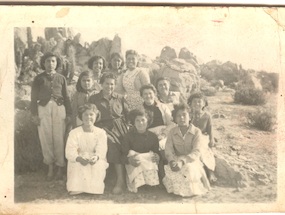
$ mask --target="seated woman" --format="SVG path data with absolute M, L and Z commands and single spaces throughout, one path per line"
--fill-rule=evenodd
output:
M 157 79 L 156 84 L 157 93 L 158 100 L 162 103 L 167 104 L 169 108 L 172 111 L 174 109 L 174 105 L 176 105 L 180 103 L 184 103 L 185 101 L 185 99 L 181 93 L 179 92 L 170 91 L 170 79 L 167 77 L 161 77 Z
M 157 92 L 155 87 L 151 84 L 147 84 L 147 85 L 142 86 L 140 90 L 140 94 L 143 99 L 143 107 L 148 115 L 149 115 L 150 120 L 151 118 L 152 120 L 149 124 L 149 130 L 155 133 L 158 136 L 160 149 L 162 152 L 165 148 L 165 144 L 167 135 L 171 128 L 175 126 L 174 122 L 172 120 L 171 112 L 167 105 L 160 102 L 156 99 L 156 96 Z
M 105 131 L 93 125 L 97 117 L 99 112 L 94 104 L 85 104 L 79 108 L 79 112 L 78 116 L 83 123 L 82 126 L 76 128 L 70 131 L 66 147 L 66 157 L 68 161 L 67 176 L 67 189 L 69 194 L 73 195 L 83 193 L 99 194 L 103 194 L 105 186 L 104 181 L 108 164 L 106 160 L 107 146 L 107 136 Z
M 125 183 L 122 160 L 121 144 L 124 136 L 128 132 L 128 127 L 126 122 L 126 118 L 128 113 L 128 106 L 124 97 L 114 92 L 116 84 L 116 76 L 111 73 L 104 73 L 101 78 L 100 82 L 102 89 L 99 93 L 91 96 L 89 102 L 96 105 L 96 106 L 100 112 L 100 119 L 94 124 L 97 126 L 104 129 L 106 131 L 108 138 L 107 145 L 108 143 L 107 162 L 115 166 L 116 178 L 116 183 L 113 189 L 113 194 L 120 194 L 123 190 L 124 185 Z
M 168 193 L 173 193 L 180 196 L 187 197 L 195 195 L 200 195 L 206 193 L 210 188 L 210 186 L 205 173 L 202 162 L 200 161 L 201 137 L 201 131 L 193 125 L 189 123 L 190 119 L 189 115 L 190 109 L 186 104 L 181 104 L 176 106 L 173 112 L 173 117 L 178 125 L 171 129 L 168 135 L 167 141 L 166 143 L 165 154 L 169 164 L 165 168 L 165 177 L 163 180 L 164 185 Z
M 204 163 L 206 172 L 210 181 L 211 182 L 215 182 L 217 179 L 214 173 L 215 167 L 215 158 L 212 149 L 211 149 L 214 145 L 214 138 L 212 126 L 212 120 L 211 115 L 209 112 L 205 111 L 205 109 L 208 105 L 207 99 L 206 98 L 202 92 L 196 92 L 191 95 L 188 100 L 188 104 L 191 108 L 192 121 L 191 119 L 191 121 L 193 125 L 200 129 L 203 135 L 202 136 L 202 143 L 203 149 L 201 155 L 202 162 Z
M 125 164 L 127 175 L 127 186 L 130 192 L 137 192 L 138 188 L 144 185 L 148 185 L 152 186 L 159 185 L 158 169 L 159 159 L 160 161 L 159 152 L 159 144 L 157 136 L 153 133 L 147 130 L 148 125 L 148 121 L 147 115 L 144 110 L 135 109 L 129 112 L 129 119 L 131 123 L 134 127 L 127 133 L 122 144 L 123 157 Z

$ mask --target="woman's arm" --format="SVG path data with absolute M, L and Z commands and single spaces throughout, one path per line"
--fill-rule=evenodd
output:
M 71 162 L 76 162 L 76 158 L 78 157 L 80 148 L 79 150 L 78 140 L 76 136 L 76 134 L 73 129 L 69 134 L 68 137 L 65 152 L 67 160 Z
M 177 159 L 174 148 L 173 136 L 173 132 L 171 131 L 170 131 L 167 137 L 165 148 L 165 154 L 166 158 L 168 161 L 169 162 Z
M 141 85 L 139 88 L 142 86 L 150 83 L 150 78 L 149 74 L 147 70 L 143 68 L 140 68 L 141 70 L 139 74 L 139 77 Z
M 97 141 L 98 144 L 96 146 L 96 150 L 95 154 L 100 157 L 98 158 L 101 159 L 106 159 L 107 149 L 107 136 L 105 131 L 101 129 L 100 134 L 96 135 L 99 137 Z M 99 131 L 94 131 L 97 132 Z
M 76 119 L 78 112 L 78 92 L 75 92 L 75 93 L 72 98 L 71 102 L 72 114 L 72 125 L 74 129 L 77 125 L 76 123 Z

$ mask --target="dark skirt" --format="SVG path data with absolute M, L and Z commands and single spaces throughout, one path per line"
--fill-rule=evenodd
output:
M 128 127 L 124 120 L 123 120 L 120 118 L 117 119 L 114 119 L 113 122 L 112 127 L 108 126 L 103 126 L 102 128 L 106 131 L 108 140 L 108 144 L 107 159 L 108 163 L 122 164 L 122 153 L 121 144 L 123 140 L 124 136 L 128 131 Z

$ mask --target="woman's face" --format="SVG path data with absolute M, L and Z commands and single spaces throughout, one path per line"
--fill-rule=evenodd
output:
M 102 86 L 103 93 L 106 95 L 111 95 L 113 93 L 115 86 L 115 80 L 111 78 L 106 78 L 104 82 L 103 82 L 101 86 Z
M 148 122 L 146 117 L 144 116 L 138 116 L 135 118 L 135 122 L 134 123 L 136 128 L 139 133 L 141 133 L 145 132 L 147 128 L 147 124 Z
M 194 111 L 201 111 L 202 109 L 205 105 L 205 103 L 203 99 L 199 98 L 194 98 L 191 103 L 191 109 Z
M 57 66 L 57 60 L 55 56 L 52 56 L 46 59 L 44 64 L 45 68 L 46 71 L 48 72 L 55 71 L 55 70 Z
M 113 69 L 119 69 L 122 63 L 122 59 L 118 56 L 114 56 L 116 57 L 113 57 L 111 61 L 111 65 Z
M 93 68 L 92 66 L 93 72 L 98 74 L 99 72 L 100 74 L 103 68 L 103 64 L 104 65 L 103 59 L 100 58 L 100 59 L 95 60 L 93 63 Z
M 145 89 L 144 91 L 143 89 L 142 97 L 144 101 L 145 104 L 148 105 L 152 105 L 154 103 L 155 99 L 155 94 L 153 90 L 149 89 Z
M 89 76 L 83 76 L 81 80 L 81 86 L 84 90 L 88 90 L 92 89 L 93 83 L 93 78 Z
M 86 110 L 82 115 L 82 119 L 83 125 L 88 126 L 94 125 L 96 118 L 97 114 L 96 116 L 96 113 L 91 110 Z
M 136 68 L 138 61 L 138 57 L 133 54 L 128 54 L 126 58 L 126 65 L 128 69 L 132 70 Z
M 167 95 L 169 94 L 169 90 L 170 84 L 167 80 L 163 80 L 159 81 L 157 85 L 157 89 L 159 94 Z
M 189 126 L 190 117 L 188 111 L 186 110 L 178 110 L 178 112 L 176 114 L 175 120 L 179 127 L 180 126 Z

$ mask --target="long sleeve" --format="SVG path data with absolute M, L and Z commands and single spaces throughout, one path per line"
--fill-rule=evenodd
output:
M 75 130 L 72 130 L 69 134 L 67 141 L 65 152 L 67 160 L 71 162 L 76 162 L 76 158 L 78 157 L 78 147 L 79 149 L 78 141 Z
M 166 105 L 162 104 L 161 103 L 162 107 L 161 105 L 161 110 L 163 115 L 164 125 L 165 123 L 166 127 L 162 133 L 164 133 L 166 136 L 172 128 L 176 126 L 177 125 L 173 122 L 171 112 L 170 110 Z
M 38 109 L 37 104 L 39 89 L 37 81 L 37 77 L 36 76 L 32 84 L 31 93 L 31 104 L 30 108 L 32 116 L 33 115 L 38 115 Z
M 141 82 L 141 86 L 145 85 L 150 83 L 150 78 L 149 74 L 147 70 L 143 68 L 140 68 L 141 70 L 139 74 L 140 82 Z
M 76 123 L 76 119 L 78 112 L 78 92 L 76 92 L 73 96 L 71 103 L 72 111 L 72 125 L 74 129 L 77 125 Z
M 67 87 L 67 82 L 65 78 L 63 77 L 64 78 L 64 82 L 62 88 L 62 93 L 64 100 L 64 105 L 66 109 L 66 114 L 67 116 L 71 116 L 72 115 L 72 111 L 70 97 Z
M 160 155 L 159 150 L 159 141 L 157 135 L 154 135 L 154 140 L 151 150 L 152 151 L 157 154 Z
M 98 140 L 96 147 L 96 152 L 95 154 L 99 156 L 99 160 L 100 159 L 106 160 L 107 148 L 107 136 L 105 131 L 101 129 L 99 130 L 101 130 Z
M 122 145 L 122 156 L 123 162 L 124 164 L 128 164 L 128 156 L 127 158 L 130 148 L 130 144 L 131 140 L 130 139 L 130 135 L 126 134 L 124 138 L 124 142 L 123 140 L 121 147 Z
M 209 117 L 207 122 L 206 131 L 210 138 L 210 140 L 213 136 L 212 125 L 212 119 L 210 114 L 209 113 Z
M 190 154 L 183 156 L 178 157 L 186 163 L 189 163 L 194 161 L 200 159 L 201 153 L 200 154 L 201 144 L 201 136 L 202 134 L 200 130 L 197 130 L 197 134 L 196 132 L 194 139 L 193 137 L 192 146 L 193 144 L 192 150 Z
M 169 163 L 172 160 L 176 160 L 176 157 L 174 147 L 173 136 L 173 132 L 170 131 L 170 132 L 167 138 L 165 148 L 165 154 L 166 158 L 168 161 Z

